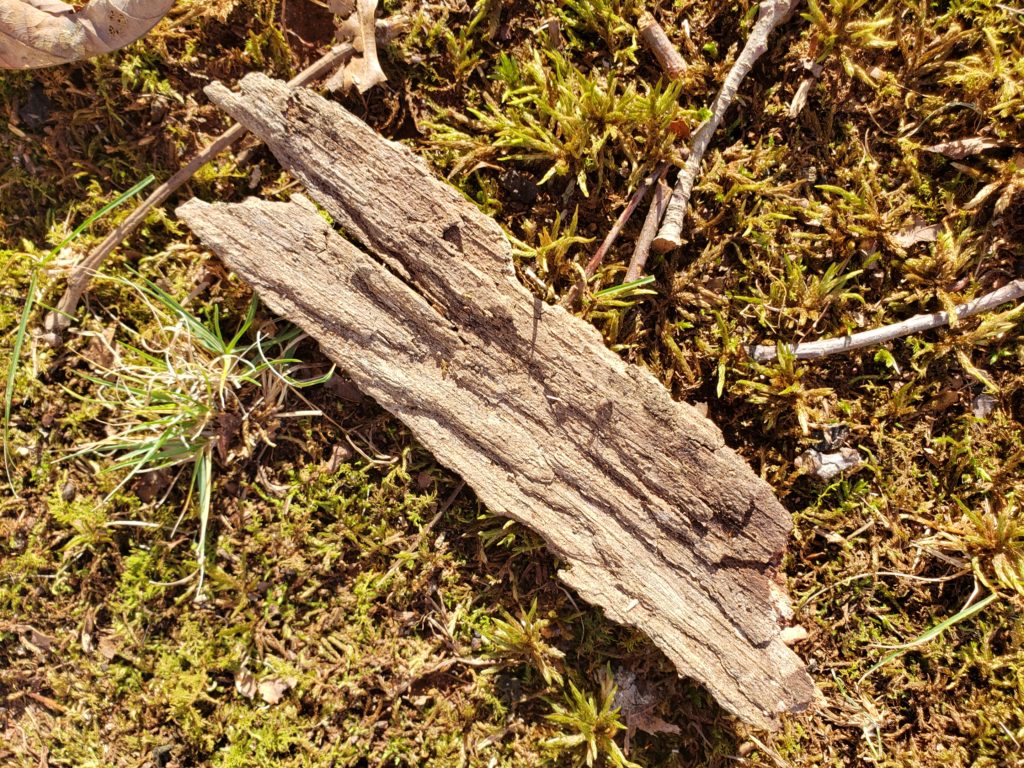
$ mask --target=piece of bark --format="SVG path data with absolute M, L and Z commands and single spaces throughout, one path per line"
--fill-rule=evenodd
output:
M 262 139 L 360 248 L 339 236 L 308 202 L 219 204 L 191 201 L 179 209 L 179 216 L 277 311 L 310 333 L 360 388 L 404 422 L 439 461 L 459 473 L 493 513 L 510 517 L 536 530 L 565 562 L 559 577 L 614 620 L 642 629 L 684 674 L 704 683 L 724 707 L 753 725 L 773 729 L 780 713 L 808 708 L 818 695 L 800 660 L 780 639 L 780 630 L 791 614 L 778 566 L 792 522 L 767 485 L 726 445 L 717 427 L 687 404 L 675 402 L 655 377 L 610 353 L 595 329 L 562 309 L 537 300 L 515 279 L 509 242 L 498 227 L 403 146 L 385 140 L 340 106 L 261 75 L 248 75 L 238 95 L 216 83 L 206 90 L 211 99 Z

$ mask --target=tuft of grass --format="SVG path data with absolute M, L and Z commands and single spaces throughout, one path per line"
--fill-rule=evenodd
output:
M 527 611 L 520 611 L 520 617 L 516 618 L 506 611 L 502 611 L 502 618 L 492 619 L 487 627 L 480 631 L 490 646 L 490 654 L 497 658 L 524 662 L 537 671 L 547 686 L 561 685 L 563 680 L 563 652 L 549 644 L 547 637 L 550 621 L 537 617 L 538 605 L 535 598 Z
M 14 333 L 11 355 L 8 362 L 3 405 L 3 433 L 2 444 L 5 470 L 9 487 L 16 492 L 11 474 L 9 451 L 10 424 L 14 393 L 14 385 L 21 356 L 28 334 L 28 328 L 37 300 L 37 296 L 43 271 L 62 251 L 93 224 L 124 203 L 136 196 L 154 180 L 153 176 L 149 176 L 118 196 L 86 219 L 46 255 L 39 259 L 32 269 L 27 292 L 18 323 Z
M 250 456 L 258 443 L 270 441 L 267 424 L 283 416 L 287 396 L 297 388 L 324 383 L 334 372 L 303 382 L 290 376 L 298 361 L 292 356 L 302 334 L 293 327 L 268 338 L 258 331 L 254 340 L 247 340 L 256 315 L 257 303 L 253 297 L 235 333 L 225 334 L 218 307 L 206 322 L 190 312 L 177 299 L 148 279 L 111 279 L 136 292 L 153 314 L 154 330 L 144 334 L 122 322 L 120 328 L 131 340 L 107 346 L 108 362 L 93 362 L 97 372 L 80 375 L 83 381 L 94 386 L 86 395 L 67 392 L 104 413 L 105 437 L 81 446 L 69 458 L 88 456 L 113 459 L 104 471 L 123 474 L 107 500 L 139 475 L 191 467 L 189 497 L 194 497 L 199 519 L 197 600 L 202 597 L 206 560 L 206 542 L 217 454 L 222 464 Z
M 468 109 L 470 118 L 458 118 L 442 110 L 430 125 L 432 145 L 452 157 L 454 176 L 469 170 L 482 159 L 545 163 L 546 169 L 537 184 L 543 185 L 553 179 L 565 177 L 585 196 L 605 193 L 614 180 L 618 188 L 634 189 L 644 173 L 661 161 L 672 157 L 675 135 L 668 127 L 684 115 L 678 104 L 681 85 L 662 81 L 642 89 L 632 82 L 623 83 L 614 73 L 598 71 L 584 72 L 557 49 L 533 50 L 517 58 L 504 53 L 498 56 L 491 78 L 497 92 L 482 91 L 483 107 Z

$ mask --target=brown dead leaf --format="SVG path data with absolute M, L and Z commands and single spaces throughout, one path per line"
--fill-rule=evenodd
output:
M 671 132 L 676 135 L 676 137 L 684 140 L 689 139 L 691 132 L 689 121 L 680 118 L 671 121 L 668 127 Z
M 377 8 L 377 0 L 356 0 L 353 11 L 341 23 L 339 29 L 339 39 L 351 41 L 359 55 L 354 57 L 328 80 L 325 86 L 332 91 L 340 90 L 347 91 L 355 87 L 359 93 L 364 93 L 374 86 L 384 83 L 387 78 L 379 63 L 376 46 L 375 15 Z M 336 6 L 342 10 L 349 8 L 350 3 L 340 3 Z
M 993 149 L 1002 148 L 1004 144 L 996 140 L 984 137 L 970 137 L 923 147 L 925 151 L 941 155 L 954 160 L 960 160 Z
M 100 637 L 96 649 L 101 656 L 108 661 L 112 661 L 115 657 L 119 655 L 121 648 L 120 643 L 116 637 L 109 633 L 103 633 Z
M 21 644 L 27 650 L 38 655 L 44 655 L 50 651 L 56 641 L 53 637 L 41 632 L 28 625 L 21 637 Z
M 621 668 L 615 671 L 614 677 L 617 688 L 614 700 L 615 706 L 619 707 L 627 730 L 625 745 L 627 752 L 633 735 L 639 730 L 649 734 L 665 733 L 670 734 L 680 734 L 679 727 L 660 718 L 653 712 L 662 699 L 650 681 L 640 678 L 631 670 Z
M 82 357 L 89 362 L 92 369 L 101 372 L 108 372 L 113 368 L 118 356 L 113 341 L 117 326 L 111 325 L 101 333 L 92 333 L 89 341 L 81 353 Z
M 77 12 L 67 4 L 53 0 L 0 0 L 0 68 L 25 69 L 58 65 L 98 56 L 121 48 L 146 34 L 173 6 L 175 0 L 93 0 Z
M 95 609 L 91 608 L 86 611 L 80 637 L 82 650 L 86 653 L 91 653 L 95 648 Z
M 242 417 L 235 413 L 223 412 L 217 415 L 215 419 L 216 426 L 213 437 L 213 443 L 217 450 L 218 455 L 222 463 L 226 464 L 229 460 L 229 450 L 239 437 L 243 421 Z
M 962 207 L 966 211 L 970 211 L 979 207 L 987 201 L 993 194 L 1001 189 L 1003 185 L 1001 181 L 996 181 L 985 185 Z

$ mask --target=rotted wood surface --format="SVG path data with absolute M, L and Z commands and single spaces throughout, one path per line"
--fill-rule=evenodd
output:
M 497 225 L 429 171 L 408 149 L 384 139 L 337 104 L 258 74 L 245 77 L 238 95 L 215 83 L 206 90 L 213 101 L 264 141 L 349 237 L 343 239 L 303 197 L 288 203 L 252 201 L 228 205 L 189 201 L 177 214 L 278 312 L 311 334 L 362 390 L 403 421 L 439 461 L 461 474 L 491 511 L 530 526 L 564 560 L 563 581 L 617 622 L 641 628 L 667 655 L 681 673 L 704 683 L 722 705 L 752 725 L 773 729 L 781 712 L 803 710 L 817 698 L 801 659 L 779 639 L 789 606 L 777 568 L 790 531 L 791 519 L 766 484 L 726 444 L 716 426 L 687 404 L 676 402 L 656 379 L 607 350 L 597 330 L 563 310 L 534 298 L 514 277 L 509 243 Z

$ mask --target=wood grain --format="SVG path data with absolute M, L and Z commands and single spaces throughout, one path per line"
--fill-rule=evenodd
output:
M 278 312 L 310 333 L 362 390 L 402 420 L 439 461 L 461 474 L 492 512 L 515 519 L 539 533 L 566 564 L 559 577 L 615 621 L 640 628 L 665 652 L 681 673 L 705 684 L 723 706 L 753 725 L 773 729 L 781 712 L 804 710 L 817 695 L 800 659 L 778 638 L 789 609 L 778 565 L 790 531 L 791 519 L 766 484 L 731 450 L 715 426 L 686 403 L 675 402 L 656 378 L 610 353 L 595 329 L 561 309 L 534 298 L 515 278 L 508 241 L 497 225 L 431 172 L 409 149 L 383 139 L 344 109 L 310 92 L 258 75 L 248 75 L 236 95 L 217 83 L 206 90 L 215 102 L 264 141 L 342 229 L 342 238 L 307 200 L 210 205 L 193 199 L 177 214 Z

